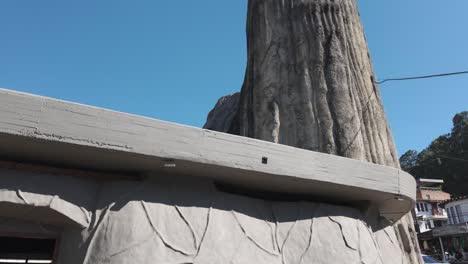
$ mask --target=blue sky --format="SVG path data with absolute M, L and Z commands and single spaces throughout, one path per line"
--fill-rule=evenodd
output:
M 195 126 L 202 126 L 209 111 L 220 96 L 238 91 L 242 84 L 246 60 L 245 25 L 247 0 L 190 0 L 172 1 L 150 0 L 129 1 L 117 0 L 87 0 L 73 1 L 51 0 L 2 0 L 0 6 L 0 87 L 73 101 Z M 467 0 L 453 0 L 448 4 L 439 0 L 393 0 L 389 1 L 359 0 L 361 13 L 378 79 L 463 70 L 468 70 Z M 393 82 L 380 86 L 385 106 L 400 154 L 409 149 L 421 150 L 437 136 L 450 131 L 452 118 L 455 113 L 468 109 L 468 76 L 405 82 Z

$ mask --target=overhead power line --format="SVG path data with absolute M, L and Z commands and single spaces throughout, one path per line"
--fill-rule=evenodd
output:
M 439 158 L 442 158 L 452 160 L 464 162 L 468 162 L 468 160 L 467 160 L 460 158 L 451 157 L 442 155 L 438 155 Z
M 381 84 L 392 81 L 402 81 L 411 80 L 424 79 L 435 78 L 451 76 L 456 75 L 468 74 L 468 71 L 462 71 L 458 72 L 454 72 L 438 74 L 429 75 L 421 76 L 408 77 L 396 78 L 391 78 L 385 79 L 379 82 L 377 82 L 377 84 Z

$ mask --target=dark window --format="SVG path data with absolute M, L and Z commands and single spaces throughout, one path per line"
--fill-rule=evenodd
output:
M 428 212 L 428 209 L 427 204 L 424 204 L 424 208 L 425 212 Z
M 0 263 L 53 263 L 52 260 L 54 256 L 55 246 L 55 239 L 33 239 L 29 238 L 9 237 L 0 237 Z
M 458 221 L 459 223 L 463 223 L 464 221 L 462 213 L 461 206 L 459 205 L 456 206 L 456 210 L 458 217 Z
M 417 211 L 420 212 L 421 211 L 420 204 L 419 203 L 415 204 L 417 205 Z
M 458 216 L 457 216 L 453 207 L 448 208 L 450 209 L 450 211 L 452 218 L 453 224 L 458 224 Z
M 447 208 L 446 210 L 448 217 L 448 222 L 449 224 L 453 224 L 452 214 L 451 213 L 450 208 Z

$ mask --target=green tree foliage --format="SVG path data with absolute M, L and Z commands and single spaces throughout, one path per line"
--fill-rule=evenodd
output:
M 408 150 L 407 152 L 400 157 L 400 162 L 402 169 L 406 171 L 410 171 L 412 168 L 416 166 L 418 158 L 418 152 L 415 150 Z
M 455 115 L 453 119 L 453 127 L 450 134 L 443 135 L 434 140 L 428 147 L 419 153 L 413 150 L 408 151 L 400 157 L 401 167 L 406 171 L 418 178 L 440 178 L 445 180 L 444 189 L 455 196 L 464 195 L 468 195 L 468 110 Z

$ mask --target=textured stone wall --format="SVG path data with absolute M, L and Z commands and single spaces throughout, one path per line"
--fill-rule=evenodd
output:
M 214 120 L 212 115 L 208 120 L 206 129 L 218 129 L 211 124 L 221 123 L 226 128 L 226 123 L 231 123 L 228 129 L 222 131 L 240 135 L 376 163 L 399 168 L 398 157 L 390 128 L 387 121 L 372 65 L 357 6 L 356 0 L 286 0 L 282 1 L 250 0 L 248 8 L 247 34 L 248 38 L 248 60 L 246 74 L 238 105 L 233 107 L 238 113 L 231 119 L 222 119 Z M 385 222 L 375 225 L 375 233 L 385 263 L 421 263 L 418 245 L 411 215 L 408 215 L 391 227 L 385 228 Z M 218 105 L 217 112 L 234 111 L 226 105 Z
M 211 182 L 205 179 L 168 177 L 163 175 L 153 175 L 144 181 L 94 180 L 89 178 L 18 172 L 3 170 L 0 179 L 0 230 L 15 228 L 16 233 L 29 233 L 59 236 L 58 253 L 58 263 L 77 264 L 179 263 L 215 264 L 226 263 L 241 264 L 330 263 L 406 263 L 397 254 L 385 260 L 387 252 L 391 255 L 391 247 L 381 243 L 361 211 L 352 208 L 305 201 L 287 202 L 258 199 L 222 192 Z M 72 224 L 62 218 L 37 217 L 45 213 L 38 213 L 40 208 L 46 208 L 67 217 L 80 219 L 84 217 L 90 220 L 84 230 L 80 223 Z M 63 202 L 52 208 L 46 204 L 29 202 L 25 205 L 24 198 L 30 201 L 59 199 Z M 24 205 L 20 221 L 17 214 L 11 215 L 11 205 Z M 383 232 L 386 240 L 398 245 L 398 238 L 391 232 Z M 81 208 L 81 211 L 69 211 L 70 205 Z M 15 177 L 21 177 L 20 181 L 9 181 Z M 63 187 L 73 184 L 75 188 L 67 187 L 65 192 Z M 49 212 L 48 216 L 54 216 L 54 212 Z M 27 182 L 35 182 L 33 186 Z
M 191 182 L 176 182 L 134 184 L 124 183 L 115 183 L 103 191 L 96 222 L 90 229 L 91 238 L 84 263 L 198 263 L 202 264 L 219 263 L 256 263 L 260 264 L 287 263 L 361 263 L 383 263 L 377 243 L 369 226 L 363 220 L 360 212 L 352 208 L 325 205 L 307 202 L 275 202 L 256 199 L 219 192 L 210 183 L 201 181 Z
M 220 192 L 209 182 L 198 180 L 192 182 L 187 179 L 180 181 L 131 183 L 127 182 L 115 182 L 103 188 L 94 218 L 95 222 L 84 232 L 83 259 L 72 259 L 77 263 L 188 263 L 211 264 L 228 263 L 241 264 L 256 263 L 260 264 L 287 263 L 402 263 L 400 259 L 393 257 L 391 262 L 384 262 L 377 238 L 358 210 L 347 207 L 334 206 L 308 202 L 277 202 L 251 198 Z M 397 238 L 392 234 L 387 235 L 397 244 Z

